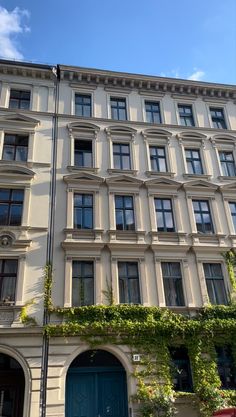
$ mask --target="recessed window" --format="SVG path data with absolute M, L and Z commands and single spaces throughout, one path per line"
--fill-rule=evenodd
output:
M 13 109 L 17 109 L 28 110 L 30 107 L 30 91 L 21 90 L 11 89 L 10 92 L 9 108 Z
M 193 207 L 194 211 L 197 230 L 198 232 L 203 233 L 214 233 L 214 230 L 208 201 L 206 200 L 193 200 Z
M 87 194 L 79 194 L 75 193 L 74 196 L 74 228 L 83 229 L 92 229 L 93 227 L 93 195 Z
M 184 306 L 184 298 L 182 282 L 182 277 L 181 270 L 179 262 L 162 262 L 161 264 L 164 287 L 166 306 Z
M 93 262 L 81 261 L 74 260 L 72 264 L 72 306 L 81 306 L 90 305 L 94 304 L 94 267 Z
M 226 123 L 225 121 L 224 112 L 222 108 L 212 108 L 211 106 L 210 111 L 213 127 L 219 129 L 227 129 Z
M 118 98 L 112 97 L 110 98 L 111 112 L 111 118 L 117 120 L 127 120 L 127 114 L 126 103 L 126 99 L 124 98 Z
M 217 356 L 217 362 L 218 370 L 221 381 L 221 388 L 224 389 L 235 389 L 236 387 L 236 370 L 234 362 L 232 353 L 232 349 L 230 345 L 225 345 L 227 346 L 217 346 L 215 347 Z
M 0 191 L 0 225 L 9 225 L 14 226 L 21 225 L 23 206 L 24 190 L 18 189 L 5 189 L 1 188 Z
M 149 147 L 150 155 L 151 167 L 152 171 L 163 172 L 167 172 L 166 152 L 164 147 L 151 146 Z
M 172 208 L 172 201 L 169 199 L 162 199 L 156 198 L 154 199 L 155 205 L 156 216 L 157 226 L 157 230 L 161 232 L 165 231 L 166 232 L 173 232 L 175 231 L 173 215 Z
M 233 153 L 228 151 L 219 151 L 219 155 L 222 171 L 223 175 L 226 176 L 236 176 L 236 169 Z
M 133 201 L 133 197 L 131 196 L 122 196 L 119 195 L 115 196 L 115 201 L 116 223 L 116 229 L 119 230 L 135 230 L 134 214 Z
M 22 135 L 5 134 L 4 139 L 3 151 L 2 158 L 3 160 L 14 161 L 12 160 L 19 161 L 25 161 L 27 160 L 28 150 L 28 136 Z
M 117 143 L 113 143 L 113 160 L 114 168 L 117 169 L 127 169 L 127 170 L 131 169 L 130 147 L 129 144 Z
M 75 115 L 80 116 L 87 117 L 91 117 L 91 95 L 81 94 L 75 94 Z
M 0 302 L 11 302 L 15 300 L 15 293 L 17 274 L 18 265 L 18 261 L 15 259 L 0 259 Z
M 233 223 L 234 225 L 234 230 L 236 233 L 236 202 L 229 202 L 230 209 Z
M 160 124 L 161 122 L 160 106 L 159 102 L 147 101 L 145 101 L 146 120 L 149 123 L 155 123 Z
M 179 104 L 178 107 L 179 114 L 180 124 L 184 126 L 195 126 L 192 109 L 192 106 L 190 105 L 183 105 Z
M 137 262 L 118 262 L 119 289 L 119 297 L 120 303 L 129 303 L 140 304 L 140 294 L 139 281 L 138 266 Z
M 76 139 L 74 143 L 74 162 L 75 166 L 82 167 L 92 167 L 93 163 L 92 162 L 92 141 L 82 140 L 78 140 Z
M 221 264 L 219 263 L 204 263 L 203 265 L 207 288 L 209 298 L 210 302 L 211 303 L 215 305 L 220 304 L 227 304 L 228 302 L 225 287 Z
M 184 347 L 172 347 L 169 348 L 171 359 L 171 365 L 173 377 L 174 388 L 176 391 L 191 392 L 193 389 L 192 377 L 191 372 L 190 363 L 187 349 Z
M 185 149 L 186 160 L 187 166 L 187 170 L 188 174 L 194 174 L 199 175 L 203 174 L 202 162 L 201 161 L 200 151 L 195 149 Z

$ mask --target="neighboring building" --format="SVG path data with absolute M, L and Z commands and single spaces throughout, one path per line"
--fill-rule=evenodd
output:
M 58 81 L 53 67 L 1 61 L 0 130 L 0 263 L 1 267 L 0 346 L 0 366 L 25 381 L 25 391 L 22 411 L 12 411 L 11 417 L 39 417 L 40 372 L 43 338 L 43 268 L 50 257 L 48 248 L 52 247 L 54 278 L 52 293 L 53 304 L 62 308 L 108 303 L 105 291 L 111 287 L 115 304 L 128 303 L 164 307 L 192 316 L 207 303 L 227 305 L 231 286 L 222 253 L 236 247 L 236 92 L 233 86 L 105 71 L 66 66 L 58 66 Z M 96 415 L 117 417 L 105 402 L 97 404 L 88 392 L 88 385 L 103 398 L 110 395 L 120 417 L 137 416 L 137 406 L 132 399 L 136 391 L 132 352 L 126 345 L 101 345 L 94 359 L 94 372 L 90 372 L 89 345 L 76 336 L 50 338 L 48 362 L 47 416 L 67 417 Z M 187 391 L 192 389 L 191 372 L 187 349 L 183 347 L 170 351 L 173 362 L 180 364 L 184 377 L 175 376 L 175 390 Z M 224 388 L 236 388 L 236 380 L 225 371 L 232 368 L 230 345 L 216 348 L 219 370 Z M 37 320 L 38 325 L 33 327 L 22 325 L 19 316 L 21 307 L 33 299 L 35 303 L 28 307 L 31 316 Z M 10 393 L 24 397 L 7 373 L 10 387 L 2 389 L 9 408 L 13 403 Z M 179 416 L 196 417 L 197 412 L 190 403 L 178 400 Z M 101 369 L 105 365 L 109 367 L 110 377 Z M 116 396 L 108 390 L 116 383 Z M 58 323 L 60 319 L 53 314 L 50 321 Z M 24 372 L 16 367 L 17 360 Z M 0 391 L 3 383 L 0 372 Z

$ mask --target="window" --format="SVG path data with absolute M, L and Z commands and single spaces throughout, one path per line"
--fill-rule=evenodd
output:
M 76 194 L 78 193 L 74 194 L 74 228 L 83 229 L 92 229 L 93 227 L 93 195 L 85 194 Z
M 5 160 L 25 161 L 27 160 L 28 148 L 28 136 L 23 135 L 19 135 L 5 134 L 4 139 L 4 141 L 2 159 Z
M 186 126 L 195 126 L 192 110 L 192 106 L 190 105 L 183 105 L 179 104 L 178 107 L 180 121 L 181 125 Z
M 150 152 L 150 156 L 151 166 L 152 171 L 164 172 L 168 172 L 167 171 L 166 155 L 165 148 L 163 147 L 150 146 L 149 148 Z
M 94 267 L 93 262 L 81 261 L 74 260 L 72 264 L 72 306 L 81 306 L 90 305 L 94 304 Z
M 217 356 L 217 360 L 218 370 L 222 385 L 220 386 L 224 389 L 235 389 L 236 387 L 236 370 L 234 364 L 231 346 L 229 345 L 225 345 L 227 346 L 217 346 L 215 347 Z
M 211 303 L 216 305 L 219 304 L 227 304 L 227 297 L 225 287 L 224 280 L 222 272 L 222 268 L 220 263 L 204 263 L 203 265 L 207 288 L 209 299 Z
M 24 190 L 16 189 L 0 189 L 0 225 L 8 225 L 15 226 L 21 224 L 23 205 L 24 194 Z
M 236 202 L 229 202 L 230 210 L 231 210 L 231 214 L 234 226 L 234 229 L 236 233 Z
M 134 214 L 133 201 L 133 197 L 131 196 L 121 196 L 117 195 L 116 197 L 115 195 L 115 201 L 116 223 L 116 229 L 119 230 L 135 230 Z
M 163 262 L 161 263 L 164 286 L 165 298 L 167 306 L 184 306 L 184 299 L 182 283 L 182 277 L 181 270 L 179 262 Z
M 203 174 L 202 161 L 201 163 L 200 151 L 195 149 L 185 149 L 186 160 L 187 166 L 187 172 L 190 174 L 197 174 L 199 175 Z
M 169 348 L 171 358 L 173 374 L 174 389 L 177 391 L 191 392 L 193 389 L 191 371 L 189 358 L 187 350 L 185 347 L 174 347 Z
M 111 108 L 111 118 L 117 120 L 127 120 L 126 100 L 125 98 L 116 98 L 112 97 L 110 98 Z
M 157 225 L 157 230 L 161 232 L 165 231 L 166 232 L 173 232 L 175 231 L 173 215 L 172 210 L 172 203 L 170 199 L 159 199 L 155 198 L 154 200 L 155 204 L 156 217 Z
M 209 202 L 205 200 L 193 200 L 193 205 L 194 211 L 197 230 L 198 232 L 203 233 L 213 233 L 214 231 L 209 206 Z
M 159 102 L 145 101 L 146 120 L 149 123 L 159 123 L 160 125 L 161 121 L 160 106 Z
M 224 176 L 236 176 L 236 169 L 233 153 L 228 151 L 221 151 L 220 150 L 219 155 L 222 171 Z
M 92 162 L 92 141 L 82 140 L 75 140 L 74 145 L 74 162 L 75 166 L 82 167 L 92 167 L 93 163 Z
M 118 262 L 119 289 L 119 297 L 120 303 L 130 303 L 139 304 L 140 302 L 139 276 L 138 271 L 138 266 L 137 262 Z
M 210 112 L 212 121 L 213 127 L 219 129 L 227 129 L 226 123 L 225 121 L 223 109 L 219 108 L 210 108 Z
M 0 302 L 10 302 L 15 300 L 15 293 L 16 283 L 17 273 L 18 261 L 15 259 L 0 259 Z
M 79 116 L 90 117 L 91 117 L 91 95 L 79 94 L 75 94 L 75 115 Z
M 130 148 L 129 144 L 115 143 L 113 143 L 113 154 L 114 168 L 117 169 L 127 169 L 127 170 L 131 169 L 130 149 Z
M 30 106 L 30 91 L 24 91 L 12 89 L 10 91 L 10 95 L 9 108 L 14 109 L 20 109 L 29 110 Z

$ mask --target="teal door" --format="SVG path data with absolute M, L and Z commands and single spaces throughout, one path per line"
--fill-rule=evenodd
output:
M 123 369 L 111 368 L 98 367 L 94 368 L 75 368 L 69 369 L 67 377 L 66 402 L 66 417 L 128 417 L 127 406 L 127 398 L 126 375 Z

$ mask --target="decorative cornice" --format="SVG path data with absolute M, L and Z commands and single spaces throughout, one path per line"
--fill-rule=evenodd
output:
M 15 76 L 29 77 L 34 79 L 49 80 L 55 80 L 56 76 L 56 70 L 54 66 L 45 65 L 39 64 L 28 63 L 13 61 L 4 60 L 0 60 L 0 74 Z

